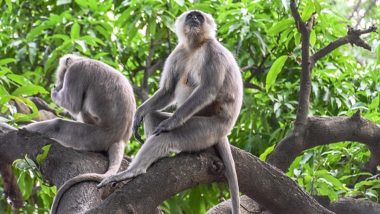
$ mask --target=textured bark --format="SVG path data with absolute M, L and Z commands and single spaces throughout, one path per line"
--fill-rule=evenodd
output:
M 347 198 L 343 198 L 333 203 L 329 203 L 328 198 L 324 206 L 327 208 L 337 214 L 380 214 L 380 204 L 373 202 L 359 199 Z M 256 202 L 250 198 L 246 196 L 241 196 L 241 210 L 242 214 L 271 214 L 271 212 L 262 207 Z M 231 200 L 226 201 L 221 203 L 215 206 L 208 211 L 207 214 L 230 214 L 229 208 L 231 205 Z
M 324 145 L 344 141 L 355 141 L 367 144 L 371 151 L 371 160 L 366 164 L 366 169 L 371 172 L 374 172 L 380 163 L 380 153 L 379 149 L 380 135 L 380 127 L 372 122 L 362 118 L 358 113 L 351 117 L 309 117 L 308 120 L 306 130 L 301 144 L 294 144 L 294 135 L 292 134 L 287 137 L 280 142 L 268 159 L 268 163 L 269 163 L 284 171 L 286 171 L 295 158 L 305 150 L 320 145 Z
M 201 183 L 210 183 L 216 181 L 224 181 L 223 175 L 224 167 L 222 162 L 216 154 L 214 148 L 205 151 L 197 153 L 184 153 L 172 158 L 161 159 L 150 168 L 147 173 L 136 178 L 112 194 L 102 202 L 101 197 L 101 192 L 97 190 L 94 182 L 86 182 L 75 186 L 67 192 L 62 199 L 59 211 L 63 213 L 80 213 L 92 207 L 97 207 L 87 212 L 92 213 L 157 213 L 156 207 L 165 200 L 179 192 Z M 236 164 L 240 188 L 243 193 L 252 198 L 264 207 L 275 213 L 331 213 L 309 196 L 293 181 L 277 169 L 259 160 L 250 154 L 237 148 L 233 147 L 233 154 Z M 0 159 L 3 164 L 11 164 L 15 159 L 24 157 L 27 153 L 31 159 L 35 159 L 44 145 L 52 144 L 48 156 L 40 166 L 43 177 L 59 187 L 64 181 L 76 175 L 86 172 L 96 172 L 100 173 L 106 171 L 107 160 L 103 154 L 87 152 L 80 152 L 60 146 L 52 140 L 39 135 L 20 130 L 0 135 Z M 127 164 L 123 162 L 124 170 Z
M 250 198 L 244 195 L 240 197 L 240 208 L 241 214 L 274 214 L 261 206 L 256 202 Z M 206 214 L 230 214 L 231 200 L 229 199 L 215 206 L 209 210 L 208 210 Z
M 174 158 L 165 158 L 159 161 L 150 168 L 147 173 L 134 179 L 126 185 L 120 190 L 114 193 L 108 198 L 98 207 L 86 213 L 102 213 L 106 212 L 117 213 L 151 213 L 153 209 L 160 204 L 166 199 L 183 190 L 201 183 L 209 183 L 215 181 L 222 181 L 223 166 L 221 161 L 214 153 L 213 148 L 199 153 L 191 154 L 181 154 Z M 245 194 L 254 199 L 260 204 L 275 213 L 331 213 L 320 205 L 312 198 L 307 195 L 297 184 L 281 172 L 273 167 L 259 160 L 250 154 L 237 148 L 233 147 L 232 151 L 236 164 L 240 190 Z

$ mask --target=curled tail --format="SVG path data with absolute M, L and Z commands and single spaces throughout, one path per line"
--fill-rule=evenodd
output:
M 232 204 L 232 214 L 240 214 L 240 206 L 239 189 L 237 176 L 235 167 L 235 163 L 233 159 L 230 146 L 227 137 L 226 137 L 222 139 L 216 144 L 216 147 L 222 159 L 225 166 L 225 175 L 227 179 L 230 191 Z
M 109 164 L 107 172 L 103 174 L 91 173 L 87 173 L 79 175 L 68 180 L 60 187 L 54 199 L 51 209 L 50 213 L 52 214 L 56 214 L 59 206 L 60 201 L 64 193 L 74 185 L 85 181 L 93 181 L 100 182 L 107 177 L 116 174 L 120 167 L 123 158 L 124 152 L 124 141 L 119 141 L 121 142 L 115 143 L 108 149 L 108 154 Z

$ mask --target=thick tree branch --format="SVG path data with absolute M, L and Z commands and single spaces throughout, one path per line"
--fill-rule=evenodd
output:
M 240 208 L 241 214 L 271 214 L 273 213 L 269 211 L 264 208 L 259 204 L 250 198 L 244 195 L 240 197 Z M 220 203 L 209 210 L 208 210 L 206 214 L 230 214 L 231 201 L 230 199 Z
M 359 199 L 347 198 L 342 198 L 335 202 L 330 203 L 328 199 L 326 204 L 324 206 L 330 210 L 337 214 L 376 214 L 380 213 L 380 204 L 373 202 Z M 271 212 L 263 208 L 256 202 L 250 198 L 246 196 L 241 196 L 241 210 L 242 214 L 271 214 Z M 206 213 L 208 214 L 229 214 L 229 208 L 231 205 L 231 200 L 226 201 L 221 203 L 215 206 Z
M 310 30 L 307 24 L 302 21 L 299 13 L 296 7 L 295 0 L 290 0 L 290 6 L 292 15 L 301 34 L 301 53 L 302 57 L 301 66 L 300 85 L 298 107 L 295 121 L 294 125 L 295 125 L 293 133 L 295 137 L 295 144 L 302 144 L 302 140 L 305 132 L 308 115 L 309 109 L 309 101 L 311 90 L 311 69 L 309 59 L 310 37 Z M 314 23 L 314 17 L 309 21 Z M 313 24 L 310 24 L 310 29 Z
M 23 206 L 23 202 L 22 193 L 21 194 L 19 187 L 18 189 L 17 179 L 12 172 L 11 165 L 7 164 L 0 163 L 0 173 L 3 180 L 3 186 L 5 195 L 6 195 L 10 202 L 14 210 L 17 210 Z
M 222 162 L 215 153 L 214 148 L 198 153 L 178 155 L 174 158 L 164 158 L 153 165 L 146 174 L 139 176 L 128 183 L 121 189 L 111 194 L 103 203 L 100 199 L 100 192 L 96 190 L 95 183 L 89 182 L 76 185 L 65 194 L 61 202 L 60 211 L 64 213 L 79 213 L 92 207 L 99 206 L 88 213 L 106 213 L 124 213 L 134 210 L 139 213 L 150 213 L 155 212 L 158 205 L 171 196 L 183 190 L 201 183 L 207 183 L 223 180 L 223 166 Z M 274 212 L 285 213 L 330 213 L 311 198 L 293 181 L 281 172 L 248 153 L 233 147 L 233 154 L 236 164 L 240 187 L 243 193 L 253 198 L 261 205 Z M 22 158 L 26 154 L 33 159 L 40 153 L 43 145 L 52 144 L 48 157 L 41 165 L 41 172 L 48 181 L 59 186 L 66 180 L 78 174 L 85 172 L 96 172 L 100 173 L 106 170 L 106 159 L 102 154 L 86 152 L 78 152 L 61 146 L 48 139 L 36 134 L 30 134 L 24 130 L 10 132 L 6 134 L 0 134 L 0 159 L 3 164 L 11 164 L 15 158 Z M 126 162 L 122 166 L 126 168 Z
M 203 152 L 191 154 L 181 154 L 174 158 L 166 158 L 159 161 L 150 168 L 147 173 L 136 178 L 127 184 L 120 190 L 114 193 L 108 198 L 98 207 L 86 213 L 99 213 L 120 211 L 124 212 L 133 210 L 139 213 L 151 213 L 153 208 L 159 205 L 166 199 L 177 193 L 201 183 L 209 183 L 215 181 L 221 181 L 223 169 L 221 170 L 222 162 L 214 153 L 213 148 Z M 331 213 L 322 207 L 312 198 L 307 195 L 289 178 L 276 169 L 248 153 L 233 147 L 232 152 L 235 160 L 239 183 L 240 191 L 250 197 L 269 210 L 275 213 Z
M 353 117 L 309 117 L 306 128 L 304 138 L 302 144 L 294 144 L 295 136 L 292 134 L 282 140 L 275 149 L 271 156 L 267 159 L 269 163 L 284 171 L 286 171 L 295 158 L 305 150 L 316 146 L 345 141 L 355 141 L 363 143 L 367 145 L 377 153 L 372 152 L 372 156 L 370 161 L 367 165 L 367 169 L 372 172 L 376 170 L 376 166 L 380 163 L 380 155 L 378 151 L 380 139 L 380 127 L 372 122 L 362 118 L 356 113 Z

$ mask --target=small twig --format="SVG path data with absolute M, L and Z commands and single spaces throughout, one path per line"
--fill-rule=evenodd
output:
M 366 8 L 366 9 L 363 15 L 359 17 L 356 21 L 355 29 L 356 28 L 360 25 L 361 20 L 369 13 L 376 4 L 377 0 L 373 0 Z
M 149 69 L 151 66 L 151 64 L 155 49 L 156 46 L 153 44 L 154 42 L 152 38 L 150 42 L 150 47 L 148 56 L 146 60 L 144 72 L 143 80 L 141 88 L 146 91 L 149 91 L 148 82 L 149 73 Z
M 244 88 L 248 88 L 252 89 L 263 90 L 263 88 L 255 84 L 248 82 L 244 82 L 243 85 L 244 83 Z
M 312 29 L 315 24 L 316 20 L 316 13 L 313 13 L 312 15 L 307 22 L 306 25 L 308 31 L 311 32 Z
M 307 30 L 305 23 L 303 22 L 298 11 L 296 4 L 294 0 L 291 0 L 290 2 L 290 6 L 292 14 L 293 18 L 294 17 L 296 24 L 297 28 L 299 29 L 301 33 L 304 32 L 308 31 Z
M 358 1 L 353 10 L 350 16 L 346 18 L 350 20 L 354 15 L 356 13 L 357 13 L 361 4 L 362 0 L 358 0 Z
M 140 100 L 144 101 L 148 99 L 149 97 L 148 92 L 147 92 L 141 88 L 137 86 L 133 85 L 132 85 L 134 92 Z

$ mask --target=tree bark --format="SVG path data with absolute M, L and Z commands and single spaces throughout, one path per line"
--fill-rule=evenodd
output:
M 224 166 L 213 148 L 197 153 L 186 153 L 180 154 L 173 158 L 163 158 L 153 165 L 146 174 L 137 177 L 125 185 L 119 190 L 114 192 L 105 200 L 101 201 L 101 192 L 96 189 L 96 182 L 85 182 L 75 186 L 67 192 L 61 200 L 61 205 L 59 209 L 60 213 L 82 213 L 88 209 L 88 213 L 152 213 L 157 212 L 156 207 L 165 200 L 179 192 L 202 183 L 220 182 L 224 181 L 223 174 Z M 232 151 L 235 161 L 241 192 L 252 198 L 269 211 L 276 213 L 331 213 L 303 191 L 297 184 L 280 171 L 250 154 L 232 146 Z M 87 152 L 80 152 L 61 146 L 50 139 L 38 134 L 30 133 L 24 130 L 0 134 L 0 161 L 4 164 L 11 164 L 15 159 L 24 157 L 26 155 L 34 161 L 40 152 L 41 148 L 48 144 L 52 144 L 47 158 L 41 163 L 40 168 L 43 175 L 49 182 L 58 186 L 62 185 L 64 181 L 76 175 L 86 172 L 94 172 L 101 173 L 106 170 L 107 160 L 103 154 Z M 128 163 L 123 162 L 123 170 Z
M 294 144 L 294 137 L 293 133 L 280 142 L 268 159 L 268 163 L 272 164 L 283 171 L 286 171 L 295 158 L 305 150 L 319 145 L 323 145 L 345 141 L 355 141 L 367 144 L 371 151 L 371 160 L 366 164 L 366 169 L 371 172 L 375 172 L 377 167 L 380 163 L 380 154 L 379 150 L 380 134 L 380 127 L 374 123 L 361 117 L 359 113 L 357 113 L 351 117 L 309 117 L 308 120 L 306 129 L 302 144 Z

